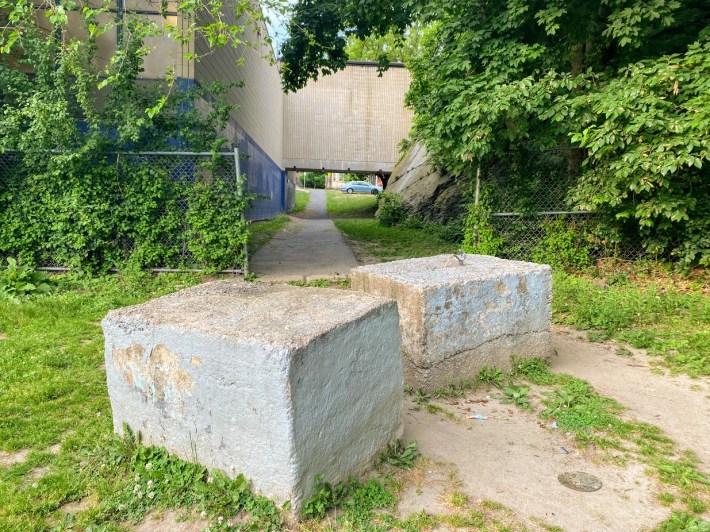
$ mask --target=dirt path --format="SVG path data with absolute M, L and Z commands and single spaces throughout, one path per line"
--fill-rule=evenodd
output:
M 359 266 L 354 254 L 327 214 L 325 190 L 311 190 L 308 209 L 297 216 L 292 216 L 289 225 L 255 253 L 251 260 L 251 270 L 265 282 L 304 280 L 311 278 L 345 278 L 349 273 L 351 268 Z
M 517 521 L 534 530 L 544 529 L 541 523 L 558 526 L 568 531 L 634 531 L 651 529 L 670 515 L 670 509 L 663 507 L 655 495 L 664 489 L 645 473 L 646 466 L 637 462 L 617 467 L 592 450 L 577 450 L 572 438 L 542 422 L 537 415 L 500 402 L 492 392 L 479 391 L 462 400 L 438 401 L 437 405 L 452 413 L 455 419 L 439 413 L 431 413 L 408 399 L 404 414 L 406 440 L 416 440 L 423 455 L 436 463 L 453 468 L 462 490 L 473 500 L 493 500 L 515 511 Z M 577 331 L 558 330 L 553 338 L 557 354 L 550 362 L 555 373 L 568 373 L 587 380 L 602 394 L 613 398 L 628 407 L 628 417 L 658 426 L 684 449 L 694 450 L 703 462 L 702 469 L 708 470 L 710 443 L 710 416 L 707 381 L 658 375 L 650 371 L 648 357 L 640 352 L 628 358 L 615 355 L 616 346 L 591 343 L 580 339 Z M 440 513 L 452 491 L 436 479 L 437 471 L 430 471 L 432 478 L 427 490 L 407 491 L 400 504 L 400 510 Z M 574 491 L 561 485 L 557 477 L 561 472 L 585 471 L 601 479 L 603 488 L 592 494 Z M 485 420 L 469 419 L 474 413 L 485 416 Z
M 651 371 L 650 357 L 635 349 L 633 356 L 618 356 L 616 345 L 591 343 L 581 339 L 583 333 L 574 330 L 558 329 L 554 337 L 554 344 L 557 354 L 550 361 L 553 370 L 557 373 L 567 373 L 586 380 L 601 394 L 613 398 L 628 408 L 630 417 L 659 427 L 683 448 L 694 451 L 702 463 L 700 468 L 710 473 L 710 384 L 707 379 L 692 379 L 684 375 L 660 375 Z

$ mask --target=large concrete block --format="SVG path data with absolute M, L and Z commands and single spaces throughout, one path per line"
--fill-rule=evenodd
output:
M 123 423 L 142 433 L 145 443 L 161 446 L 181 457 L 235 475 L 243 472 L 258 492 L 282 502 L 290 499 L 295 510 L 311 495 L 314 478 L 323 472 L 327 481 L 337 482 L 366 469 L 380 450 L 400 435 L 403 383 L 396 302 L 350 291 L 253 284 L 239 281 L 206 283 L 144 304 L 112 311 L 103 321 L 107 378 L 115 431 L 121 432 Z
M 359 267 L 351 272 L 352 287 L 357 290 L 396 299 L 399 307 L 403 362 L 406 382 L 416 387 L 432 390 L 474 377 L 484 365 L 509 368 L 511 355 L 522 357 L 548 357 L 551 353 L 551 270 L 550 266 L 500 259 L 488 256 L 470 255 L 462 262 L 452 254 Z

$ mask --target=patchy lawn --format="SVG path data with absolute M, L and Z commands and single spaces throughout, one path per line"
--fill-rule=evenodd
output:
M 693 377 L 710 376 L 710 297 L 704 291 L 707 284 L 701 280 L 693 282 L 684 281 L 680 286 L 668 278 L 643 278 L 631 280 L 620 271 L 611 276 L 604 278 L 580 275 L 555 274 L 553 288 L 554 292 L 553 303 L 555 321 L 588 331 L 589 339 L 598 341 L 613 339 L 647 351 L 658 358 L 658 364 L 667 367 L 674 373 L 683 372 Z
M 298 213 L 304 211 L 307 207 L 310 200 L 310 192 L 302 190 L 296 190 L 296 203 L 294 209 L 290 212 L 294 213 Z
M 402 226 L 392 227 L 382 227 L 376 219 L 351 218 L 334 219 L 335 226 L 357 245 L 365 254 L 374 257 L 381 262 L 403 259 L 429 256 L 446 253 L 454 253 L 457 249 L 457 245 L 442 240 L 436 233 L 422 229 L 407 228 Z
M 350 195 L 337 190 L 327 190 L 326 193 L 328 213 L 335 218 L 373 218 L 377 208 L 377 196 L 373 195 L 355 194 Z

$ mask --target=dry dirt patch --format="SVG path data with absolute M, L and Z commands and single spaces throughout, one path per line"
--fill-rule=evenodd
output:
M 553 338 L 553 344 L 557 352 L 550 360 L 552 370 L 557 373 L 567 373 L 588 381 L 600 394 L 615 399 L 629 409 L 628 415 L 634 419 L 654 425 L 660 428 L 683 449 L 693 450 L 701 461 L 700 470 L 710 472 L 710 391 L 710 381 L 701 378 L 693 379 L 684 375 L 660 375 L 651 371 L 653 359 L 640 350 L 632 350 L 632 356 L 620 356 L 616 354 L 619 346 L 613 343 L 597 344 L 582 340 L 578 331 L 558 328 Z
M 652 479 L 645 475 L 643 465 L 632 465 L 622 468 L 603 463 L 593 452 L 577 450 L 570 437 L 557 430 L 541 427 L 538 416 L 492 400 L 476 404 L 476 412 L 485 416 L 486 420 L 470 419 L 466 404 L 456 406 L 441 404 L 455 414 L 456 420 L 439 414 L 431 414 L 408 399 L 405 411 L 405 439 L 416 439 L 423 455 L 433 460 L 449 463 L 457 468 L 463 489 L 473 500 L 484 499 L 496 501 L 515 511 L 521 520 L 531 518 L 529 525 L 534 526 L 537 519 L 568 530 L 587 531 L 637 530 L 652 527 L 667 517 L 669 511 L 661 507 L 655 497 L 657 487 Z M 603 483 L 602 489 L 592 493 L 577 492 L 562 486 L 557 479 L 558 474 L 569 471 L 584 471 L 600 478 Z M 473 400 L 483 400 L 487 392 L 481 391 L 468 397 Z
M 0 466 L 5 467 L 9 467 L 15 464 L 24 462 L 26 459 L 30 451 L 29 449 L 24 449 L 11 453 L 0 450 Z

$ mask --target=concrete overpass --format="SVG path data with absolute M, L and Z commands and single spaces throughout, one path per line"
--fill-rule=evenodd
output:
M 344 70 L 311 82 L 302 90 L 284 96 L 284 118 L 283 165 L 286 170 L 390 174 L 399 158 L 398 145 L 408 134 L 412 124 L 413 113 L 404 107 L 404 99 L 411 81 L 409 72 L 400 64 L 392 65 L 389 70 L 379 75 L 376 63 L 350 62 Z

